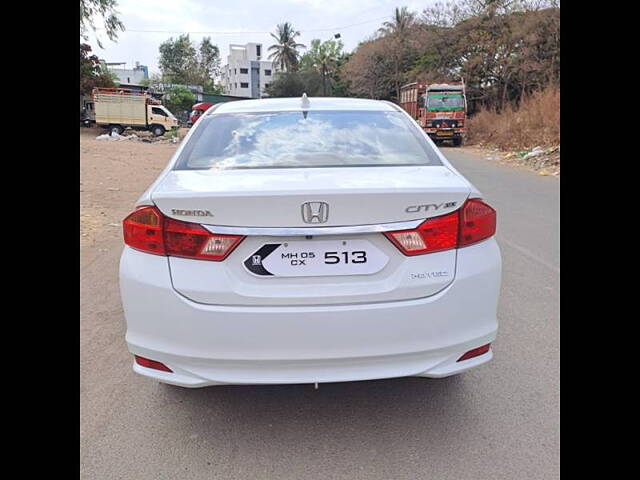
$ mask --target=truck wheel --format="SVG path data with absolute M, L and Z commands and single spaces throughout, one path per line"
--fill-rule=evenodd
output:
M 463 141 L 462 137 L 457 137 L 453 139 L 453 146 L 455 147 L 459 147 L 462 145 Z
M 124 132 L 124 128 L 122 126 L 118 125 L 111 125 L 109 128 L 110 134 L 116 133 L 119 135 L 120 135 Z
M 157 137 L 160 136 L 164 135 L 165 131 L 164 127 L 160 125 L 156 125 L 152 127 L 152 131 L 153 135 Z

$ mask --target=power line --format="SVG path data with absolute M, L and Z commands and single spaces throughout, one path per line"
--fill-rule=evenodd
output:
M 270 31 L 179 31 L 157 30 L 149 30 L 127 29 L 124 32 L 143 33 L 181 34 L 193 34 L 216 35 L 235 35 L 258 34 L 266 34 L 273 33 Z M 300 30 L 300 33 L 331 31 L 340 30 L 373 22 L 390 18 L 387 14 L 386 16 L 352 24 L 334 27 L 317 29 Z M 95 30 L 104 30 L 104 28 L 98 28 Z

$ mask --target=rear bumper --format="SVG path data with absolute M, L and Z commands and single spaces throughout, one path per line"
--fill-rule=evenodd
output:
M 191 301 L 175 292 L 171 284 L 167 258 L 141 253 L 125 246 L 120 265 L 120 285 L 127 326 L 126 340 L 131 353 L 162 362 L 175 373 L 160 372 L 134 364 L 135 371 L 163 382 L 189 387 L 200 387 L 219 384 L 265 384 L 337 382 L 409 376 L 442 377 L 458 373 L 486 362 L 492 358 L 492 352 L 459 363 L 457 359 L 469 350 L 495 340 L 497 326 L 496 312 L 500 281 L 500 254 L 495 239 L 459 250 L 455 281 L 438 294 L 422 299 L 356 305 L 248 307 L 205 305 Z
M 437 135 L 437 131 L 427 131 L 428 136 L 432 139 L 439 140 L 444 140 L 456 138 L 461 138 L 464 136 L 464 132 L 455 132 L 451 135 L 441 136 L 443 135 Z

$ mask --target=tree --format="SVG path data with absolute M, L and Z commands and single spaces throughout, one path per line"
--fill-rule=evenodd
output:
M 212 93 L 218 92 L 222 88 L 215 83 L 220 74 L 220 55 L 219 48 L 211 43 L 210 37 L 204 37 L 197 49 L 186 33 L 175 39 L 173 37 L 162 43 L 159 48 L 160 53 L 159 66 L 162 73 L 162 80 L 171 83 L 202 86 L 205 91 Z
M 172 83 L 183 84 L 189 84 L 196 74 L 197 66 L 196 50 L 191 41 L 188 34 L 181 35 L 176 39 L 170 38 L 159 46 L 160 57 L 159 60 L 159 67 L 165 81 Z
M 80 0 L 80 34 L 82 39 L 87 40 L 88 38 L 87 33 L 89 28 L 95 32 L 96 28 L 94 24 L 94 18 L 97 14 L 102 17 L 104 23 L 104 27 L 109 40 L 116 41 L 119 31 L 125 31 L 124 25 L 119 18 L 116 10 L 117 4 L 117 0 Z M 102 45 L 96 34 L 96 41 L 101 49 Z
M 195 102 L 195 97 L 193 93 L 185 87 L 177 86 L 169 89 L 165 94 L 163 98 L 163 103 L 174 115 L 179 116 L 186 111 L 189 111 Z
M 553 3 L 546 0 L 530 1 L 517 1 L 499 0 L 492 2 L 485 0 L 459 0 L 458 2 L 438 3 L 423 12 L 422 23 L 417 36 L 422 50 L 413 70 L 413 76 L 427 82 L 458 80 L 463 77 L 467 86 L 467 96 L 472 112 L 478 105 L 500 110 L 509 105 L 518 102 L 527 95 L 552 83 L 559 83 L 560 46 L 559 39 L 559 8 L 541 8 L 541 6 Z
M 280 73 L 269 85 L 265 90 L 266 97 L 300 97 L 304 93 L 311 97 L 320 95 L 322 91 L 322 80 L 321 75 L 314 71 L 308 72 L 288 72 Z
M 276 34 L 271 33 L 271 36 L 278 42 L 267 49 L 272 52 L 268 58 L 272 60 L 275 64 L 279 65 L 281 71 L 294 72 L 297 70 L 300 55 L 298 50 L 306 48 L 303 44 L 296 43 L 295 39 L 300 35 L 300 32 L 294 30 L 292 26 L 288 21 L 283 24 L 278 24 Z
M 402 8 L 395 10 L 393 18 L 378 30 L 378 35 L 360 44 L 340 71 L 338 76 L 351 95 L 385 99 L 397 98 L 399 85 L 403 82 L 437 83 L 464 80 L 471 113 L 481 106 L 499 111 L 516 105 L 536 91 L 559 84 L 560 72 L 560 11 L 555 0 L 458 0 L 436 3 L 424 11 L 420 18 L 407 17 Z
M 390 99 L 393 88 L 393 78 L 394 66 L 389 54 L 389 38 L 383 37 L 377 39 L 373 39 L 360 43 L 355 51 L 343 67 L 340 75 L 342 79 L 349 83 L 351 95 L 359 96 L 376 99 Z
M 331 95 L 338 97 L 346 97 L 350 96 L 350 80 L 344 73 L 344 67 L 348 62 L 352 55 L 352 53 L 343 53 L 338 59 L 335 73 L 332 80 L 333 84 L 332 85 Z
M 205 92 L 211 94 L 220 94 L 220 95 L 224 94 L 224 87 L 222 84 L 218 83 L 213 83 L 207 88 L 209 89 L 205 88 Z
M 400 8 L 396 7 L 393 16 L 392 21 L 383 22 L 382 27 L 379 28 L 379 33 L 386 35 L 401 36 L 406 35 L 409 29 L 414 24 L 416 13 L 410 12 L 406 6 Z
M 422 15 L 424 23 L 444 27 L 452 27 L 465 20 L 475 17 L 483 17 L 487 18 L 498 15 L 507 15 L 516 12 L 527 12 L 536 11 L 547 8 L 559 8 L 559 0 L 447 0 L 443 2 L 439 0 L 431 6 L 424 9 Z
M 396 97 L 397 100 L 400 95 L 400 87 L 403 80 L 403 72 L 407 66 L 407 61 L 410 53 L 408 49 L 408 40 L 411 28 L 414 26 L 416 13 L 409 11 L 407 7 L 397 8 L 396 6 L 392 20 L 384 22 L 378 31 L 379 34 L 389 37 L 390 40 L 389 45 L 394 67 L 394 82 Z
M 87 44 L 80 44 L 80 95 L 90 95 L 93 88 L 100 87 L 115 87 L 114 79 L 115 75 L 103 67 L 99 59 L 96 55 L 91 55 L 91 47 Z
M 321 75 L 322 81 L 322 92 L 323 96 L 327 96 L 332 87 L 333 77 L 337 70 L 339 61 L 342 56 L 343 43 L 341 41 L 329 40 L 322 42 L 318 38 L 311 41 L 311 48 L 303 56 L 300 62 L 300 71 L 316 71 Z
M 198 51 L 197 67 L 198 84 L 202 85 L 205 91 L 213 93 L 216 88 L 215 81 L 214 79 L 220 77 L 220 52 L 218 46 L 211 43 L 210 37 L 205 37 L 201 42 Z

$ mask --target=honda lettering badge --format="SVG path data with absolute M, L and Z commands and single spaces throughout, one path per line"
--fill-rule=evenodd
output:
M 304 222 L 309 224 L 318 223 L 326 223 L 328 219 L 329 209 L 329 205 L 324 202 L 307 202 L 302 204 L 302 217 Z

